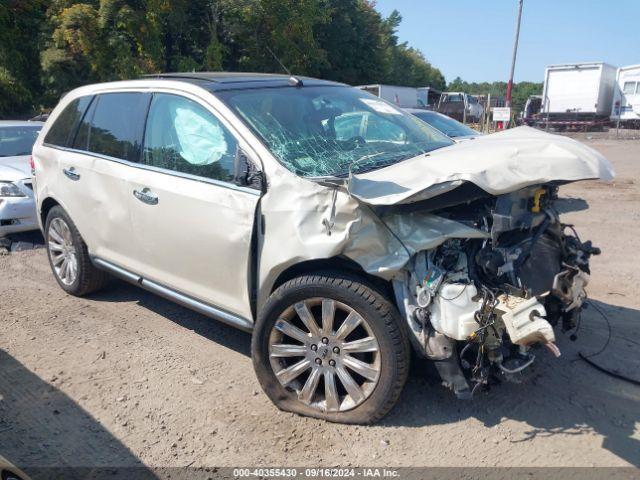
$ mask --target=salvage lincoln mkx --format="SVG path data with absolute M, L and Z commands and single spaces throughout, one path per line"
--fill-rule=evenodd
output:
M 40 221 L 56 281 L 71 295 L 84 295 L 103 287 L 108 272 L 224 322 L 252 332 L 252 358 L 258 378 L 266 394 L 280 409 L 340 422 L 360 423 L 377 421 L 394 406 L 407 376 L 411 349 L 435 362 L 442 379 L 459 397 L 468 398 L 494 375 L 513 380 L 534 362 L 533 346 L 544 345 L 552 355 L 559 355 L 553 327 L 571 330 L 578 320 L 589 276 L 589 257 L 600 252 L 561 221 L 554 207 L 560 185 L 579 180 L 614 177 L 607 159 L 580 142 L 522 127 L 458 144 L 393 105 L 347 85 L 313 79 L 261 74 L 164 74 L 140 80 L 86 86 L 68 93 L 55 109 L 34 147 L 35 187 Z

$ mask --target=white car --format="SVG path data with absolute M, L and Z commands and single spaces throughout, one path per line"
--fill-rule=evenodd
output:
M 483 134 L 458 121 L 440 113 L 424 109 L 408 108 L 406 111 L 418 118 L 449 137 L 456 142 L 474 139 Z
M 67 94 L 54 110 L 33 150 L 37 206 L 52 271 L 62 290 L 77 296 L 100 290 L 107 272 L 252 334 L 252 362 L 264 392 L 281 409 L 338 422 L 361 423 L 377 421 L 393 407 L 407 377 L 411 349 L 435 362 L 441 376 L 459 397 L 468 398 L 476 387 L 488 384 L 489 375 L 518 376 L 535 360 L 531 348 L 540 343 L 557 355 L 553 325 L 575 328 L 588 278 L 588 257 L 599 252 L 561 224 L 553 205 L 560 184 L 585 179 L 612 178 L 611 166 L 602 155 L 581 143 L 524 127 L 458 144 L 392 104 L 350 86 L 316 79 L 264 74 L 188 73 L 82 87 Z
M 0 237 L 15 233 L 39 229 L 31 178 L 30 160 L 32 147 L 44 123 L 39 122 L 23 121 L 0 121 Z

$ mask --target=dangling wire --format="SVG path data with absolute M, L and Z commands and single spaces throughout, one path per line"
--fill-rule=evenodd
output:
M 608 336 L 606 341 L 602 348 L 600 348 L 597 352 L 586 355 L 581 352 L 578 352 L 578 357 L 596 369 L 614 378 L 636 385 L 640 385 L 640 381 L 620 374 L 605 368 L 592 361 L 590 358 L 602 354 L 607 349 L 612 337 L 612 327 L 608 316 L 596 304 L 591 301 L 587 303 L 598 312 L 606 322 L 608 330 Z

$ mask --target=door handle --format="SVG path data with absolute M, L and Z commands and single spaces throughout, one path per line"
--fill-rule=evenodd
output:
M 76 173 L 75 168 L 76 167 L 71 167 L 68 169 L 64 169 L 62 170 L 65 175 L 70 179 L 76 181 L 80 179 L 80 174 Z
M 149 188 L 145 188 L 141 190 L 143 191 L 133 189 L 133 195 L 139 200 L 145 203 L 150 205 L 154 205 L 158 204 L 158 197 L 154 194 L 153 194 Z

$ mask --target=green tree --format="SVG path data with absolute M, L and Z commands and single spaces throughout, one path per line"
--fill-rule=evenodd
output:
M 323 9 L 329 16 L 329 20 L 316 27 L 317 37 L 319 44 L 326 53 L 327 61 L 319 76 L 354 85 L 379 82 L 384 74 L 384 53 L 380 40 L 383 34 L 383 28 L 381 16 L 370 3 L 357 0 L 326 0 L 321 3 Z
M 87 83 L 139 77 L 141 74 L 168 71 L 228 70 L 235 71 L 283 72 L 280 62 L 295 74 L 317 76 L 351 84 L 390 83 L 399 85 L 444 87 L 444 79 L 440 71 L 430 65 L 422 53 L 398 41 L 397 30 L 402 18 L 397 11 L 383 19 L 372 0 L 3 0 L 0 4 L 0 78 L 4 109 L 23 110 L 39 102 L 53 106 L 64 92 Z
M 317 27 L 329 21 L 329 17 L 319 0 L 267 0 L 239 1 L 228 0 L 223 3 L 232 36 L 231 40 L 236 44 L 235 57 L 229 63 L 232 70 L 239 70 L 265 72 L 283 72 L 282 68 L 274 56 L 289 70 L 300 75 L 319 75 L 328 62 L 326 52 L 319 44 L 315 36 Z
M 41 29 L 44 22 L 47 3 L 45 0 L 30 0 L 26 1 L 10 0 L 2 0 L 0 4 L 0 113 L 5 115 L 9 112 L 22 112 L 33 108 L 41 88 L 40 79 L 41 75 L 39 57 L 42 42 Z
M 460 77 L 457 77 L 447 85 L 447 90 L 452 91 L 460 91 L 475 95 L 484 94 L 490 94 L 494 97 L 504 97 L 506 94 L 507 82 L 484 82 L 480 83 L 463 81 Z M 528 97 L 532 95 L 538 95 L 542 93 L 543 84 L 532 82 L 520 82 L 514 84 L 512 94 L 512 111 L 515 112 L 521 111 Z

